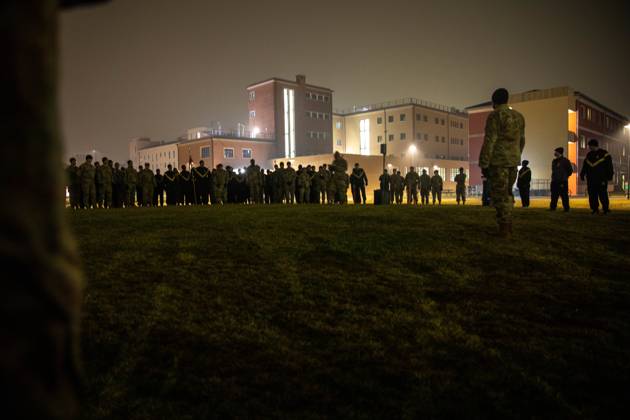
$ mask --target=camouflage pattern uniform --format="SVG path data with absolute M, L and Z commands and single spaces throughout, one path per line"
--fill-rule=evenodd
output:
M 249 195 L 251 203 L 260 203 L 261 190 L 263 184 L 262 180 L 260 167 L 252 160 L 251 164 L 246 170 L 246 182 L 249 189 Z
M 339 152 L 335 152 L 335 158 L 330 167 L 332 172 L 332 176 L 337 196 L 337 201 L 342 204 L 347 204 L 347 190 L 349 183 L 349 178 L 346 172 L 347 172 L 348 166 L 347 161 L 343 158 Z
M 407 173 L 405 177 L 405 183 L 407 190 L 407 204 L 411 204 L 413 200 L 413 204 L 418 204 L 418 187 L 420 180 L 418 173 L 411 168 L 410 172 Z
M 79 171 L 81 183 L 81 189 L 83 201 L 83 207 L 87 209 L 91 206 L 96 206 L 95 176 L 96 174 L 95 167 L 91 163 L 86 161 L 79 167 Z
M 139 183 L 142 187 L 142 200 L 143 206 L 151 206 L 153 202 L 153 194 L 155 186 L 155 177 L 153 172 L 147 164 L 140 174 L 138 179 Z
M 510 229 L 512 220 L 512 211 L 514 204 L 514 199 L 512 191 L 512 187 L 516 180 L 517 174 L 517 167 L 521 160 L 521 154 L 525 144 L 525 139 L 524 135 L 525 123 L 523 116 L 515 110 L 510 110 L 507 104 L 497 106 L 493 112 L 487 118 L 484 141 L 479 158 L 479 166 L 487 176 L 491 189 L 490 194 L 492 203 L 496 209 L 496 215 L 498 223 Z
M 293 204 L 295 200 L 295 187 L 296 173 L 294 169 L 287 164 L 287 168 L 285 168 L 283 172 L 284 194 L 284 198 L 287 204 Z
M 223 204 L 227 202 L 227 191 L 228 173 L 222 166 L 218 166 L 216 170 L 215 176 L 213 180 L 214 182 L 214 186 L 217 203 Z
M 303 168 L 298 171 L 298 173 L 296 181 L 298 193 L 297 201 L 303 204 L 309 202 L 310 196 L 310 177 L 308 173 L 306 168 Z
M 330 169 L 325 168 L 325 174 L 324 178 L 326 194 L 326 203 L 331 204 L 335 203 L 335 197 L 336 193 L 335 182 Z
M 138 180 L 138 174 L 132 163 L 128 163 L 128 166 L 125 171 L 125 179 L 126 193 L 125 207 L 131 207 L 135 206 L 136 187 Z
M 437 198 L 437 203 L 441 205 L 443 185 L 443 179 L 436 170 L 434 175 L 431 179 L 431 184 L 432 202 L 434 206 Z
M 420 177 L 420 185 L 421 205 L 429 205 L 429 194 L 431 190 L 431 178 L 426 172 L 426 170 L 422 170 L 424 171 Z
M 101 179 L 102 183 L 101 188 L 102 201 L 103 207 L 108 208 L 112 208 L 113 182 L 113 168 L 109 164 L 104 162 L 101 168 Z
M 402 204 L 403 200 L 404 180 L 402 176 L 396 171 L 390 176 L 391 189 L 393 194 L 391 198 L 398 204 Z M 391 199 L 390 202 L 394 202 Z

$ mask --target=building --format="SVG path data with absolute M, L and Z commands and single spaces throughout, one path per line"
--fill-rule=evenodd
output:
M 136 168 L 148 162 L 153 170 L 160 169 L 163 173 L 167 168 L 167 164 L 176 165 L 178 162 L 178 141 L 168 142 L 154 142 L 147 138 L 133 139 L 130 143 L 130 158 Z M 126 163 L 122 165 L 127 166 Z
M 258 165 L 265 169 L 270 168 L 269 162 L 274 155 L 276 148 L 276 141 L 273 139 L 253 138 L 233 136 L 224 134 L 208 136 L 197 139 L 178 142 L 176 145 L 179 157 L 178 166 L 187 165 L 191 162 L 196 166 L 200 160 L 204 160 L 205 166 L 213 168 L 220 163 L 226 166 L 231 166 L 236 170 L 250 165 L 250 160 L 255 159 Z
M 444 190 L 455 190 L 454 177 L 462 166 L 468 173 L 468 114 L 453 108 L 412 98 L 404 98 L 397 100 L 383 103 L 352 107 L 348 109 L 335 111 L 333 118 L 333 149 L 347 155 L 381 156 L 381 147 L 386 147 L 386 165 L 390 168 L 398 168 L 404 176 L 412 165 L 420 170 L 425 169 L 430 175 L 437 169 L 445 182 Z
M 510 95 L 509 105 L 525 116 L 525 129 L 526 145 L 521 159 L 529 160 L 532 173 L 532 193 L 537 194 L 547 194 L 549 189 L 554 148 L 564 147 L 566 156 L 573 163 L 576 170 L 569 183 L 569 190 L 572 195 L 586 193 L 586 183 L 579 180 L 578 175 L 588 150 L 587 143 L 589 139 L 594 138 L 612 155 L 615 172 L 615 176 L 609 187 L 610 191 L 622 191 L 627 182 L 630 171 L 629 160 L 630 130 L 624 129 L 628 124 L 628 118 L 601 104 L 583 93 L 568 87 L 558 87 L 549 89 L 529 91 Z M 469 136 L 470 148 L 470 184 L 481 187 L 482 182 L 478 159 L 485 133 L 485 124 L 487 117 L 492 110 L 491 101 L 467 108 L 470 122 Z
M 328 88 L 307 84 L 305 75 L 297 75 L 295 81 L 273 78 L 247 86 L 248 95 L 249 125 L 253 137 L 276 138 L 275 157 L 294 158 L 298 156 L 316 155 L 327 153 L 332 153 L 332 135 L 331 128 L 333 91 Z

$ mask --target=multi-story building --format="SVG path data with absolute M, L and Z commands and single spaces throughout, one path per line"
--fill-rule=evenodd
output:
M 167 168 L 167 164 L 177 165 L 178 161 L 178 141 L 168 142 L 154 142 L 147 138 L 134 139 L 130 143 L 130 159 L 133 161 L 135 168 L 148 162 L 153 170 L 160 169 L 163 173 Z M 127 166 L 126 163 L 122 165 Z
M 333 118 L 333 150 L 343 153 L 368 156 L 381 155 L 382 147 L 386 147 L 386 166 L 400 169 L 404 176 L 411 165 L 421 170 L 425 168 L 430 175 L 437 169 L 446 182 L 445 190 L 454 189 L 453 179 L 461 166 L 468 172 L 468 117 L 466 113 L 453 108 L 412 98 L 405 98 L 389 102 L 355 107 L 343 110 L 335 111 Z
M 325 153 L 332 153 L 332 137 L 331 128 L 333 91 L 328 88 L 307 84 L 305 75 L 298 75 L 294 81 L 277 78 L 273 78 L 247 86 L 248 95 L 249 125 L 253 137 L 276 138 L 275 157 L 294 158 L 298 156 L 314 155 Z
M 196 166 L 200 160 L 204 160 L 204 164 L 208 167 L 214 168 L 220 163 L 225 166 L 230 166 L 236 170 L 250 165 L 250 160 L 255 159 L 258 164 L 263 168 L 269 168 L 268 163 L 275 153 L 276 143 L 274 139 L 250 138 L 227 135 L 218 135 L 208 136 L 197 139 L 182 141 L 177 143 L 178 153 L 179 159 L 178 166 L 186 165 L 192 162 Z
M 575 91 L 570 86 L 540 90 L 535 90 L 510 95 L 510 106 L 524 115 L 526 144 L 522 156 L 523 160 L 529 160 L 532 173 L 532 192 L 545 195 L 549 190 L 551 174 L 551 162 L 555 148 L 564 147 L 566 156 L 573 164 L 576 171 L 569 181 L 570 194 L 581 194 L 585 192 L 586 184 L 580 181 L 578 175 L 588 150 L 587 143 L 589 139 L 594 138 L 612 155 L 615 173 L 613 181 L 609 186 L 611 191 L 621 191 L 628 180 L 630 133 L 623 128 L 628 125 L 628 118 L 599 103 L 581 92 Z M 470 144 L 470 184 L 480 186 L 482 182 L 478 159 L 485 133 L 485 122 L 492 109 L 491 103 L 487 102 L 467 108 L 470 118 L 469 140 Z

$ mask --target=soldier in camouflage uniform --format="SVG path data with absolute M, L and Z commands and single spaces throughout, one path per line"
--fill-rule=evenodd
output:
M 432 203 L 434 206 L 436 203 L 436 198 L 439 205 L 441 205 L 442 194 L 443 188 L 443 179 L 439 174 L 439 170 L 434 170 L 434 175 L 431 179 L 431 183 Z
M 484 142 L 479 157 L 479 165 L 483 174 L 490 181 L 492 203 L 496 209 L 496 215 L 499 226 L 499 236 L 506 238 L 512 237 L 512 212 L 514 204 L 512 189 L 517 177 L 517 167 L 521 160 L 521 154 L 525 144 L 525 122 L 522 115 L 508 107 L 509 93 L 504 89 L 498 89 L 492 96 L 494 111 L 487 117 Z
M 167 170 L 163 176 L 163 183 L 166 194 L 166 202 L 167 206 L 173 206 L 177 205 L 177 199 L 178 201 L 177 192 L 177 173 L 173 169 L 171 164 L 167 164 Z
M 222 164 L 218 164 L 216 168 L 214 179 L 213 177 L 215 196 L 218 204 L 223 204 L 227 202 L 227 192 L 228 174 L 226 170 L 224 169 Z
M 142 188 L 142 205 L 148 207 L 152 205 L 153 201 L 153 194 L 155 186 L 155 178 L 154 174 L 150 168 L 150 164 L 145 162 L 145 167 L 140 174 L 138 181 Z
M 135 205 L 136 188 L 138 181 L 138 174 L 133 166 L 133 161 L 129 160 L 127 163 L 127 167 L 125 171 L 125 183 L 126 193 L 125 207 L 134 207 Z
M 466 180 L 467 176 L 464 172 L 464 168 L 460 166 L 459 173 L 454 177 L 454 181 L 456 184 L 456 200 L 459 206 L 461 199 L 462 205 L 465 205 L 466 199 Z
M 83 201 L 83 208 L 89 209 L 92 206 L 96 207 L 95 177 L 96 173 L 95 168 L 92 164 L 92 156 L 87 154 L 86 160 L 79 168 L 79 172 L 81 183 L 81 189 Z
M 336 192 L 336 199 L 335 201 L 341 204 L 347 204 L 347 190 L 349 183 L 349 178 L 346 172 L 347 172 L 348 166 L 347 162 L 337 150 L 334 155 L 334 159 L 330 167 L 332 172 L 332 176 Z
M 325 198 L 324 203 L 331 204 L 335 203 L 335 196 L 336 192 L 335 185 L 331 170 L 327 165 L 323 165 L 324 173 L 324 180 Z
M 153 206 L 164 206 L 164 175 L 162 175 L 160 169 L 156 169 L 155 174 L 155 183 L 154 181 L 155 186 L 153 194 Z
M 298 193 L 297 202 L 303 204 L 308 203 L 310 198 L 310 177 L 308 173 L 307 168 L 304 168 L 299 164 L 296 181 Z
M 69 197 L 69 202 L 70 208 L 74 209 L 78 209 L 80 205 L 79 201 L 80 197 L 81 184 L 79 174 L 79 169 L 76 164 L 76 159 L 71 157 L 70 161 L 70 165 L 66 167 L 66 179 Z
M 414 167 L 410 167 L 410 171 L 406 174 L 405 179 L 405 183 L 407 190 L 407 204 L 411 204 L 413 200 L 414 205 L 418 205 L 418 187 L 420 179 Z
M 102 161 L 101 172 L 101 186 L 102 206 L 105 208 L 112 208 L 113 169 L 110 165 L 110 162 L 107 157 L 103 157 Z
M 95 187 L 96 203 L 95 207 L 101 208 L 103 204 L 103 182 L 101 169 L 102 169 L 100 164 L 97 160 L 94 164 L 95 172 Z
M 209 197 L 211 182 L 211 175 L 203 160 L 199 160 L 199 166 L 192 168 L 191 172 L 192 176 L 192 181 L 193 193 L 196 194 L 194 198 L 196 204 L 203 205 L 207 205 L 209 201 Z
M 283 172 L 284 188 L 284 199 L 287 204 L 293 204 L 295 200 L 295 186 L 296 174 L 295 170 L 291 166 L 291 162 L 287 162 L 286 167 Z M 282 162 L 281 165 L 282 168 Z
M 394 169 L 393 173 L 390 177 L 391 189 L 391 193 L 390 202 L 394 202 L 394 200 L 396 204 L 402 204 L 403 200 L 404 183 L 404 179 L 399 171 Z
M 261 190 L 263 185 L 262 180 L 260 167 L 256 164 L 254 159 L 250 159 L 250 166 L 246 170 L 246 181 L 249 191 L 250 203 L 260 203 Z

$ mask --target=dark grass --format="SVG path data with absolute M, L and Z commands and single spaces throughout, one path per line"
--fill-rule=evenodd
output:
M 586 211 L 552 214 L 538 209 L 516 210 L 514 241 L 495 240 L 493 210 L 476 207 L 413 208 L 409 207 L 225 207 L 219 208 L 140 209 L 75 213 L 70 216 L 84 262 L 86 285 L 82 339 L 86 379 L 83 414 L 89 419 L 272 417 L 297 418 L 606 418 L 625 417 L 630 393 L 630 212 L 593 217 Z

